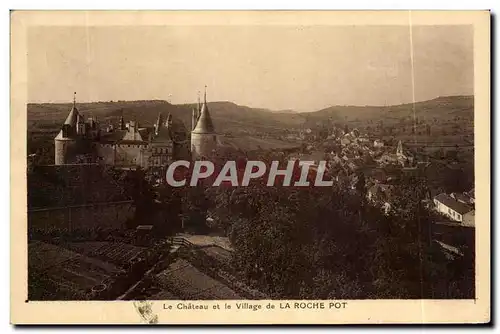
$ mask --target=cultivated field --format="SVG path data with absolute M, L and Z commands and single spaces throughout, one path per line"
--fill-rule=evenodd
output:
M 242 299 L 239 295 L 225 285 L 203 273 L 196 268 L 188 261 L 182 259 L 178 259 L 173 263 L 164 271 L 156 275 L 155 280 L 160 286 L 178 296 L 182 299 L 199 299 L 203 300 L 216 299 Z
M 30 292 L 35 287 L 36 295 L 30 293 L 30 300 L 45 299 L 84 299 L 90 292 L 93 287 L 104 282 L 111 283 L 114 277 L 124 272 L 121 268 L 111 263 L 102 261 L 98 259 L 89 257 L 58 246 L 40 242 L 29 243 L 28 252 L 28 271 L 30 278 L 28 283 Z

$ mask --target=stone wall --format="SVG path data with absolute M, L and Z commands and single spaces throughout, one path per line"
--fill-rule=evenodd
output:
M 57 139 L 54 141 L 55 149 L 55 154 L 54 165 L 60 165 L 65 164 L 74 163 L 76 158 L 77 152 L 77 145 L 76 141 L 68 139 Z
M 125 228 L 126 220 L 134 218 L 135 208 L 132 201 L 125 201 L 121 202 L 115 202 L 55 208 L 34 209 L 28 211 L 28 225 L 29 229 L 50 229 L 52 228 L 73 230 L 102 228 L 109 229 L 120 229 Z
M 193 158 L 198 158 L 204 156 L 211 156 L 212 152 L 217 147 L 216 134 L 210 134 L 192 133 L 191 142 L 191 147 Z
M 142 161 L 141 148 L 144 146 L 140 145 L 118 144 L 115 149 L 116 149 L 115 162 L 116 165 L 142 165 L 141 159 Z
M 114 165 L 115 163 L 115 145 L 113 144 L 98 144 L 97 147 L 97 154 L 100 158 L 100 161 L 105 164 L 110 165 Z
M 462 222 L 464 226 L 473 227 L 475 226 L 475 210 L 472 210 L 472 211 L 463 215 L 463 219 Z

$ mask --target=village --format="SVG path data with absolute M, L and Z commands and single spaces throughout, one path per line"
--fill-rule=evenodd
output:
M 193 106 L 190 135 L 181 122 L 169 115 L 165 122 L 160 112 L 152 129 L 140 127 L 136 121 L 125 122 L 122 116 L 118 121 L 117 130 L 102 127 L 92 118 L 85 124 L 75 103 L 55 140 L 55 165 L 28 164 L 29 199 L 28 204 L 30 270 L 32 298 L 51 298 L 57 290 L 58 298 L 101 299 L 240 299 L 259 299 L 268 297 L 269 290 L 260 288 L 234 269 L 235 261 L 243 255 L 239 249 L 241 242 L 255 242 L 237 231 L 238 216 L 247 210 L 234 206 L 239 195 L 233 186 L 252 186 L 262 176 L 268 193 L 284 194 L 281 187 L 300 188 L 331 188 L 353 199 L 363 220 L 370 219 L 368 212 L 378 210 L 398 224 L 398 218 L 409 202 L 414 202 L 431 216 L 430 241 L 450 262 L 470 255 L 474 231 L 474 190 L 448 193 L 429 185 L 427 171 L 437 161 L 409 149 L 400 140 L 395 147 L 372 135 L 344 125 L 333 125 L 319 136 L 314 129 L 299 130 L 295 138 L 289 134 L 286 140 L 293 144 L 288 150 L 259 150 L 245 153 L 220 147 L 205 95 L 204 102 Z M 175 178 L 176 167 L 190 167 L 191 159 L 195 170 L 189 184 Z M 250 210 L 248 219 L 266 219 L 260 212 L 265 203 L 254 197 L 257 207 Z M 402 192 L 409 184 L 422 190 L 418 198 L 406 199 Z M 261 191 L 253 186 L 243 196 L 257 196 Z M 219 175 L 213 183 L 209 182 L 214 170 L 221 167 Z M 279 200 L 273 210 L 292 205 Z M 231 176 L 231 170 L 238 168 L 245 173 Z M 304 195 L 297 193 L 288 197 L 287 202 Z M 193 158 L 185 160 L 190 150 Z M 291 184 L 292 175 L 297 182 Z M 318 196 L 330 196 L 320 192 Z
M 369 133 L 362 133 L 356 128 L 349 130 L 347 126 L 337 126 L 333 125 L 321 138 L 317 131 L 308 128 L 286 136 L 287 139 L 308 143 L 294 153 L 281 151 L 278 155 L 281 159 L 291 161 L 300 161 L 304 164 L 308 162 L 310 170 L 318 170 L 320 162 L 326 161 L 326 176 L 335 181 L 340 186 L 355 192 L 361 181 L 367 199 L 374 205 L 382 207 L 389 214 L 393 205 L 394 193 L 398 186 L 406 179 L 412 178 L 422 180 L 428 184 L 423 202 L 428 209 L 439 214 L 439 221 L 455 224 L 462 226 L 474 227 L 474 211 L 475 198 L 474 187 L 460 192 L 447 192 L 439 186 L 431 186 L 427 180 L 437 166 L 443 166 L 453 168 L 449 162 L 437 160 L 428 155 L 417 152 L 406 147 L 402 141 L 398 141 L 396 146 L 388 145 L 381 139 Z

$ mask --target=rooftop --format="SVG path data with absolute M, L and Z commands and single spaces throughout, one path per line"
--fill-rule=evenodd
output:
M 452 198 L 452 197 L 445 193 L 441 193 L 433 198 L 449 208 L 460 214 L 464 214 L 469 212 L 473 210 L 470 206 L 467 205 Z

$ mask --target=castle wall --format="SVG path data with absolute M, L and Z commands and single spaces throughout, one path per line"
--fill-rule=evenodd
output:
M 191 137 L 192 153 L 193 158 L 198 158 L 202 156 L 207 156 L 211 155 L 213 150 L 216 149 L 217 143 L 215 134 L 210 134 L 192 133 Z
M 125 228 L 126 221 L 133 218 L 135 213 L 135 208 L 132 201 L 125 201 L 123 202 L 113 202 L 107 203 L 64 207 L 58 208 L 36 209 L 28 211 L 28 229 L 36 229 L 49 230 L 54 228 L 58 229 L 81 230 L 100 228 L 120 229 Z
M 92 162 L 96 159 L 93 157 L 94 149 L 91 140 L 81 139 L 54 139 L 55 151 L 55 159 L 54 163 L 57 165 L 68 164 L 83 163 L 87 163 Z
M 190 160 L 191 156 L 190 151 L 189 142 L 184 142 L 186 143 L 178 143 L 174 144 L 173 153 L 172 158 L 175 160 Z
M 100 159 L 101 162 L 108 165 L 114 165 L 115 163 L 115 145 L 111 144 L 98 144 L 96 150 L 97 148 L 97 154 Z
M 102 163 L 110 165 L 137 165 L 146 168 L 154 166 L 162 166 L 167 165 L 175 153 L 178 149 L 178 147 L 173 147 L 171 143 L 166 143 L 162 144 L 157 144 L 150 147 L 143 145 L 113 144 L 101 144 L 97 145 L 97 153 Z M 188 147 L 183 147 L 184 151 L 188 152 Z M 190 157 L 185 155 L 181 155 L 186 159 Z
M 115 165 L 142 165 L 141 156 L 141 149 L 145 146 L 141 145 L 118 144 L 116 145 Z
M 65 154 L 66 150 L 65 141 L 56 140 L 54 141 L 55 147 L 55 159 L 54 163 L 57 165 L 60 165 L 65 164 Z
M 78 152 L 77 146 L 78 146 L 77 142 L 73 140 L 61 140 L 55 139 L 55 164 L 58 165 L 73 163 L 76 161 L 76 157 Z

